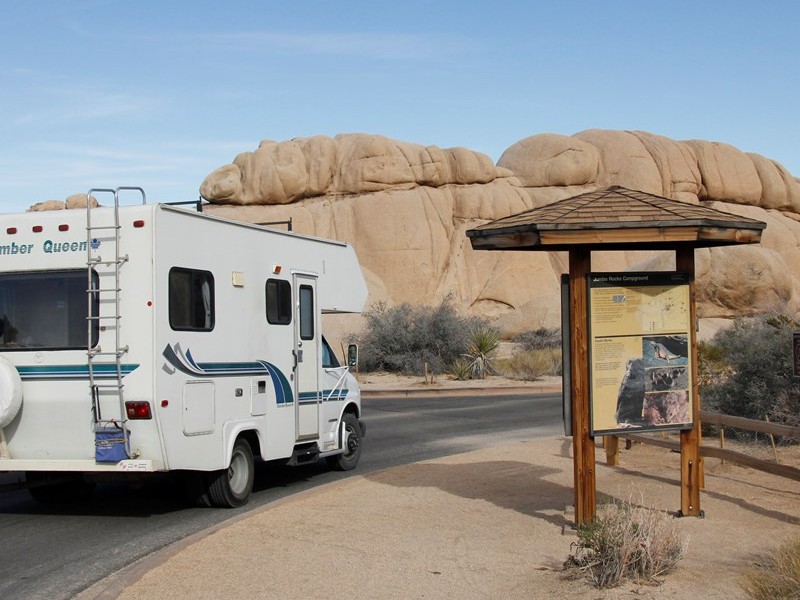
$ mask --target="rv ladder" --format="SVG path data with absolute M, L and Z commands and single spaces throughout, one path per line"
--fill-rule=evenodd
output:
M 130 440 L 125 409 L 122 358 L 130 349 L 121 342 L 120 285 L 120 270 L 129 259 L 128 255 L 120 255 L 120 191 L 138 191 L 141 195 L 143 204 L 147 204 L 144 190 L 137 187 L 119 187 L 115 189 L 91 189 L 87 194 L 86 219 L 87 247 L 87 287 L 88 303 L 87 326 L 87 361 L 90 392 L 95 430 L 99 432 L 112 426 L 121 429 L 124 442 L 126 456 L 131 457 Z M 113 194 L 113 224 L 92 222 L 92 197 L 99 193 Z M 92 346 L 94 330 L 98 328 L 100 337 L 108 331 L 97 327 L 100 322 L 110 320 L 116 323 L 106 328 L 114 331 L 113 350 L 103 351 L 101 343 L 109 341 L 97 337 L 97 347 Z M 113 415 L 103 419 L 101 408 L 101 392 L 104 397 L 112 397 L 119 409 L 119 416 Z M 98 367 L 115 366 L 112 379 L 98 383 Z M 104 258 L 95 254 L 102 243 L 104 252 L 111 252 L 113 258 Z M 100 285 L 100 282 L 106 282 L 113 277 L 113 285 Z M 101 372 L 107 377 L 109 372 L 105 369 Z M 105 356 L 106 362 L 100 362 Z

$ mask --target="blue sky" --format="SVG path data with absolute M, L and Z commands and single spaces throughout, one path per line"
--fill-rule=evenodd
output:
M 488 154 L 496 161 L 507 147 L 525 137 L 545 132 L 569 135 L 591 128 L 644 130 L 674 138 L 720 141 L 775 159 L 800 177 L 800 121 L 796 114 L 800 89 L 797 32 L 800 21 L 800 2 L 778 0 L 766 3 L 715 0 L 693 1 L 437 1 L 242 1 L 0 0 L 0 213 L 23 210 L 36 201 L 61 198 L 94 187 L 143 186 L 150 201 L 196 200 L 202 178 L 240 152 L 254 150 L 260 140 L 355 132 L 374 133 L 424 145 L 463 146 Z

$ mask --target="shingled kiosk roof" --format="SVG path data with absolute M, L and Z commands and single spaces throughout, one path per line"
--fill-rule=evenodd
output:
M 481 225 L 466 232 L 474 249 L 563 251 L 578 246 L 594 249 L 669 249 L 759 243 L 762 231 L 766 226 L 765 222 L 618 186 L 583 194 Z

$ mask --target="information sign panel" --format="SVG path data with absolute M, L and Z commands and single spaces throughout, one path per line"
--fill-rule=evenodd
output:
M 637 273 L 590 273 L 589 278 L 590 404 L 592 435 L 618 432 L 692 428 L 692 386 L 690 297 L 689 274 L 681 272 L 641 272 Z

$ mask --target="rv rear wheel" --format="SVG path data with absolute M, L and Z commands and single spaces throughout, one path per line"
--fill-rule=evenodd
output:
M 254 462 L 252 450 L 247 440 L 240 438 L 234 444 L 229 467 L 209 474 L 208 492 L 213 507 L 232 508 L 241 506 L 247 503 L 253 486 L 254 478 Z
M 355 469 L 360 459 L 362 431 L 357 418 L 354 414 L 348 412 L 343 415 L 341 425 L 343 436 L 343 445 L 344 453 L 331 456 L 326 459 L 332 468 L 343 471 L 347 471 Z

